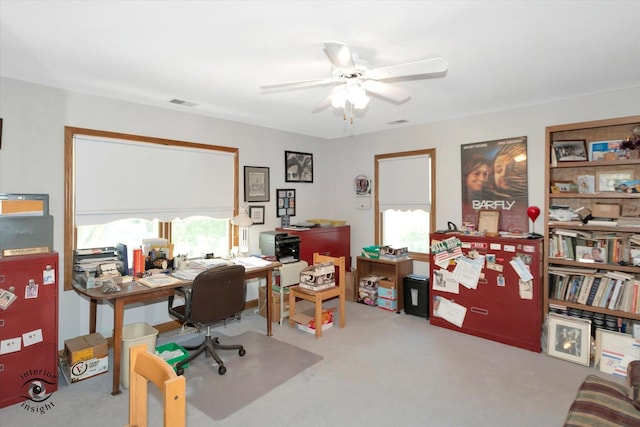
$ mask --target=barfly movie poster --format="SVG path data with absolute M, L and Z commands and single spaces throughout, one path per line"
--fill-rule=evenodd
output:
M 528 233 L 529 228 L 527 212 L 528 204 L 527 151 L 526 136 L 514 138 L 461 145 L 462 173 L 462 222 L 478 225 L 478 211 L 483 210 L 500 211 L 500 219 L 499 230 L 517 233 Z

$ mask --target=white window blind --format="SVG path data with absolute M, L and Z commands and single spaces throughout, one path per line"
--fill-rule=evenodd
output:
M 124 140 L 74 135 L 76 225 L 94 225 L 127 218 L 157 219 L 165 221 L 192 216 L 206 216 L 216 218 L 229 218 L 233 217 L 234 195 L 234 169 L 235 155 L 224 151 L 175 146 Z
M 383 158 L 378 160 L 378 186 L 379 208 L 382 213 L 389 208 L 402 211 L 420 209 L 430 211 L 430 155 L 417 155 L 415 156 Z

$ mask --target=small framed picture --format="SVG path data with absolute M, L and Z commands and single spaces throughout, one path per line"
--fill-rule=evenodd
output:
M 554 151 L 557 162 L 574 161 L 588 161 L 588 156 L 586 142 L 585 140 L 561 140 L 561 141 L 552 141 L 552 147 Z
M 479 213 L 478 226 L 477 230 L 481 232 L 490 233 L 497 233 L 499 230 L 500 211 L 480 210 Z
M 556 187 L 557 191 L 557 192 L 564 193 L 577 193 L 578 191 L 578 186 L 579 185 L 574 182 L 570 181 L 553 181 L 552 183 L 552 187 Z
M 623 171 L 606 171 L 608 172 L 600 171 L 596 171 L 596 175 L 597 191 L 600 192 L 616 191 L 616 186 L 619 186 L 620 183 L 633 180 L 633 170 L 627 170 Z
M 548 349 L 548 355 L 557 358 L 586 366 L 590 366 L 591 326 L 591 321 L 586 319 L 564 316 L 549 312 L 547 337 Z
M 253 224 L 264 224 L 265 206 L 249 206 L 249 215 L 253 222 Z
M 277 189 L 276 193 L 277 195 L 277 217 L 290 216 L 296 216 L 296 193 L 295 189 Z
M 584 194 L 591 193 L 595 193 L 595 176 L 591 175 L 579 175 L 577 179 L 578 188 L 578 192 Z

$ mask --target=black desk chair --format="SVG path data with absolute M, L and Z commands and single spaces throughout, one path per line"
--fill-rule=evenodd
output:
M 246 289 L 244 275 L 244 267 L 240 265 L 231 265 L 229 266 L 215 267 L 202 272 L 194 280 L 191 289 L 176 289 L 176 293 L 182 296 L 185 300 L 185 304 L 173 307 L 174 295 L 169 296 L 169 314 L 177 318 L 182 322 L 200 329 L 206 325 L 207 333 L 203 342 L 198 346 L 184 346 L 188 350 L 196 350 L 186 359 L 176 364 L 176 373 L 181 376 L 184 372 L 183 366 L 205 351 L 206 357 L 212 356 L 219 366 L 218 371 L 220 375 L 226 374 L 226 368 L 215 349 L 238 350 L 240 356 L 244 356 L 246 352 L 242 345 L 223 345 L 219 343 L 218 337 L 212 337 L 210 331 L 211 323 L 223 321 L 239 315 L 244 308 Z

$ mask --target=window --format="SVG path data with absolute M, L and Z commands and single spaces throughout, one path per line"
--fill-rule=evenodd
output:
M 383 245 L 406 246 L 414 259 L 427 262 L 430 243 L 428 234 L 435 229 L 435 212 L 433 183 L 435 175 L 435 149 L 427 149 L 407 152 L 393 153 L 375 156 L 375 182 L 376 201 L 375 212 L 376 244 Z
M 238 148 L 233 148 L 67 127 L 65 134 L 65 289 L 70 289 L 73 264 L 73 249 L 127 244 L 130 252 L 141 245 L 142 239 L 161 237 L 169 239 L 174 245 L 174 254 L 187 254 L 198 257 L 204 253 L 227 254 L 231 246 L 231 231 L 230 218 L 237 212 L 238 164 Z

